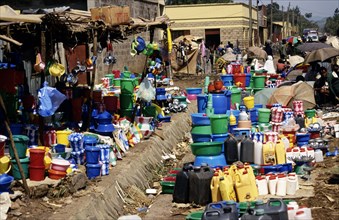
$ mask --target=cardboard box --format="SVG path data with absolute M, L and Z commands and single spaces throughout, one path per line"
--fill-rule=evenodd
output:
M 99 20 L 103 20 L 106 24 L 111 25 L 113 25 L 128 24 L 130 20 L 130 10 L 129 6 L 105 6 L 107 7 L 93 8 L 90 9 L 91 13 L 91 19 L 95 21 Z

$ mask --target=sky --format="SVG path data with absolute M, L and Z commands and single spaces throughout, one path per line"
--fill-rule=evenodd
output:
M 286 11 L 289 3 L 291 8 L 298 6 L 302 14 L 305 15 L 305 13 L 312 13 L 312 17 L 315 18 L 322 18 L 326 17 L 333 16 L 336 8 L 339 8 L 339 0 L 273 0 L 273 2 L 277 2 L 280 6 L 280 10 L 281 10 L 281 6 L 284 6 L 284 11 Z M 259 0 L 259 5 L 264 4 L 266 5 L 271 3 L 271 0 Z M 247 3 L 250 1 L 246 0 L 234 0 L 234 2 L 242 2 Z M 252 0 L 252 4 L 256 6 L 256 0 Z

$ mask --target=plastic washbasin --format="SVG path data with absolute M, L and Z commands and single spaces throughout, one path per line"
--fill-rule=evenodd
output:
M 192 124 L 195 125 L 210 125 L 210 120 L 208 116 L 204 113 L 193 113 L 191 114 Z
M 196 156 L 211 156 L 220 155 L 222 151 L 222 142 L 201 142 L 197 143 L 193 143 L 189 146 L 191 146 L 192 153 Z
M 188 94 L 201 94 L 202 92 L 202 88 L 186 88 L 187 95 Z

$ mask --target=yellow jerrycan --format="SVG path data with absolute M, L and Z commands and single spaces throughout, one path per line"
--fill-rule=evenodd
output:
M 263 156 L 264 164 L 267 165 L 269 164 L 274 165 L 276 164 L 275 146 L 275 144 L 273 142 L 269 141 L 263 144 Z
M 232 164 L 228 170 L 229 174 L 231 177 L 234 183 L 235 179 L 235 175 L 237 171 L 237 165 L 236 164 Z
M 252 192 L 254 193 L 253 195 L 256 199 L 258 196 L 258 192 L 256 184 L 256 181 L 254 173 L 252 166 L 248 163 L 245 163 L 244 165 L 245 169 L 248 173 L 250 181 L 252 186 L 255 190 Z
M 256 186 L 252 186 L 249 176 L 248 172 L 245 169 L 242 174 L 238 173 L 236 175 L 235 187 L 238 200 L 238 202 L 254 201 L 255 199 L 255 192 L 257 187 Z
M 283 142 L 281 141 L 277 141 L 275 148 L 276 150 L 276 163 L 279 164 L 285 164 L 286 162 L 286 155 L 285 146 Z
M 224 176 L 220 177 L 220 189 L 221 197 L 223 201 L 232 200 L 236 201 L 236 195 L 234 190 L 234 186 L 232 178 L 227 171 L 226 173 L 225 171 Z
M 220 172 L 216 171 L 214 172 L 214 176 L 212 177 L 210 186 L 211 192 L 212 202 L 214 203 L 220 201 L 221 201 L 221 197 L 220 188 L 219 190 L 220 185 L 218 184 L 220 184 L 219 177 L 220 179 L 219 173 Z

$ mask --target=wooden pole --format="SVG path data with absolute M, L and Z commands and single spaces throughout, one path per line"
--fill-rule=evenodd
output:
M 270 38 L 269 38 L 272 42 L 273 40 L 273 0 L 271 0 L 270 16 Z
M 252 11 L 252 0 L 249 0 L 249 47 L 253 46 L 252 45 L 252 41 L 253 35 L 252 30 L 253 32 L 253 26 Z
M 15 159 L 17 163 L 19 171 L 20 172 L 23 183 L 24 188 L 29 198 L 30 196 L 30 192 L 29 188 L 27 184 L 26 178 L 21 164 L 20 161 L 17 151 L 14 144 L 13 137 L 12 133 L 9 126 L 9 121 L 6 110 L 1 93 L 0 95 L 0 103 L 1 107 L 3 110 L 5 118 L 4 123 L 7 131 L 9 135 L 10 143 L 11 143 L 10 146 L 13 151 Z

